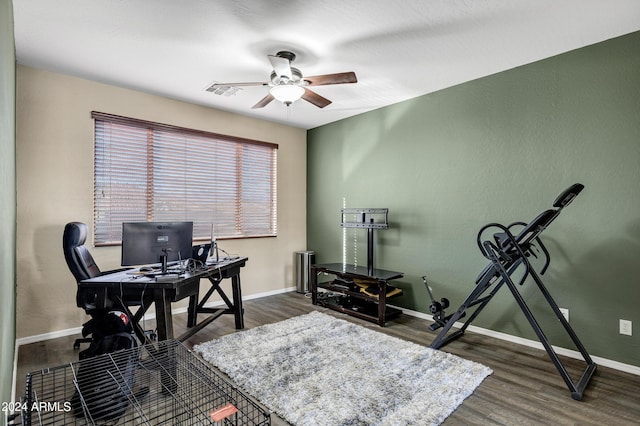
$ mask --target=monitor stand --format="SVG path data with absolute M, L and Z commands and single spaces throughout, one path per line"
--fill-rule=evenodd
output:
M 166 275 L 168 272 L 167 265 L 168 257 L 166 253 L 167 252 L 163 250 L 164 254 L 160 256 L 161 264 L 161 274 Z

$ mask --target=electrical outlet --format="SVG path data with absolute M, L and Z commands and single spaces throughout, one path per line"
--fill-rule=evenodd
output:
M 619 330 L 620 334 L 627 335 L 631 336 L 632 334 L 632 322 L 633 321 L 620 319 L 619 322 Z
M 569 310 L 566 308 L 559 308 L 560 311 L 568 323 L 569 319 Z

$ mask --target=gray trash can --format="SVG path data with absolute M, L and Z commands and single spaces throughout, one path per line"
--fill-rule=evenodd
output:
M 299 293 L 306 293 L 310 292 L 310 281 L 311 267 L 315 262 L 315 253 L 312 251 L 300 251 L 295 253 L 295 275 L 296 291 Z

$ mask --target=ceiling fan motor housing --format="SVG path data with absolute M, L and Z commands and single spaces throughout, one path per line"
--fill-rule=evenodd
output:
M 296 56 L 293 52 L 287 51 L 279 51 L 275 56 L 287 59 L 291 63 L 295 60 Z
M 271 82 L 275 85 L 284 84 L 299 84 L 302 80 L 302 74 L 300 70 L 291 66 L 291 80 L 286 76 L 278 76 L 275 71 L 272 72 L 270 78 Z

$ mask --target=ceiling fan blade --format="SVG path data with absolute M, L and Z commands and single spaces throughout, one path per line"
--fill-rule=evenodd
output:
M 266 95 L 266 96 L 253 106 L 252 105 L 252 109 L 262 108 L 269 104 L 269 103 L 275 99 L 270 93 Z
M 302 96 L 302 100 L 303 99 L 307 101 L 320 108 L 323 108 L 332 103 L 333 102 L 329 100 L 310 90 L 305 88 L 305 92 Z
M 214 83 L 209 86 L 209 88 L 228 87 L 235 87 L 254 86 L 265 86 L 269 84 L 270 83 L 264 82 L 244 82 L 242 83 Z
M 310 87 L 311 86 L 327 85 L 338 84 L 357 83 L 357 78 L 354 72 L 345 72 L 343 73 L 330 74 L 308 77 L 304 77 L 304 80 L 308 82 Z
M 287 77 L 288 79 L 292 79 L 292 73 L 289 59 L 283 57 L 272 55 L 268 55 L 269 60 L 275 72 L 277 77 Z

